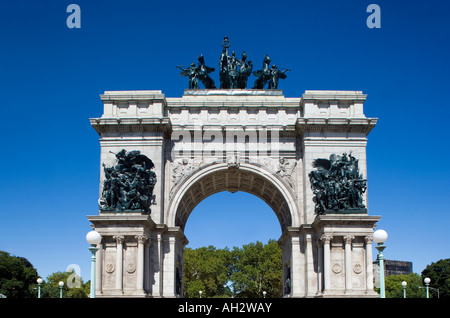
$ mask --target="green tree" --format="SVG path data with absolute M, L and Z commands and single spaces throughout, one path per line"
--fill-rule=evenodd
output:
M 73 271 L 71 272 L 56 272 L 48 276 L 46 281 L 42 283 L 41 293 L 41 297 L 46 298 L 60 298 L 60 288 L 59 283 L 60 281 L 64 282 L 63 291 L 63 298 L 87 298 L 89 293 L 90 282 L 84 284 L 82 278 Z
M 417 273 L 411 273 L 407 275 L 402 274 L 398 275 L 390 275 L 385 278 L 385 284 L 386 298 L 403 298 L 403 293 L 402 282 L 405 281 L 407 282 L 406 293 L 407 298 L 426 298 L 426 293 L 424 289 L 419 287 L 423 286 L 421 278 Z
M 245 245 L 240 249 L 235 247 L 232 252 L 233 260 L 232 272 L 230 278 L 234 291 L 236 297 L 243 298 L 261 298 L 263 291 L 267 292 L 266 297 L 270 297 L 275 298 L 282 297 L 282 251 L 278 244 L 275 240 L 269 240 L 268 244 L 265 245 L 259 241 Z
M 37 281 L 38 275 L 37 271 L 27 259 L 22 257 L 12 256 L 8 253 L 0 250 L 0 293 L 10 298 L 29 298 L 36 297 L 34 290 L 37 286 Z
M 428 277 L 431 281 L 429 286 L 436 289 L 439 289 L 439 298 L 450 298 L 450 258 L 448 259 L 442 259 L 436 262 L 434 262 L 427 266 L 422 272 L 422 283 L 424 278 Z M 437 294 L 432 290 L 429 291 L 430 297 L 437 297 Z
M 184 252 L 184 277 L 183 281 L 184 287 L 184 297 L 193 298 L 199 297 L 199 291 L 203 291 L 203 297 L 212 297 L 225 296 L 230 293 L 227 286 L 231 256 L 230 257 L 230 252 L 227 248 L 223 249 L 217 249 L 212 246 L 195 249 L 186 248 Z

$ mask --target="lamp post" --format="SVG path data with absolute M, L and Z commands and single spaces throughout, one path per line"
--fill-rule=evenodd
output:
M 62 292 L 64 284 L 63 280 L 62 282 L 61 280 L 59 283 L 60 294 L 60 298 L 64 298 L 62 296 Z
M 266 291 L 261 292 L 263 293 L 263 298 L 266 298 Z
M 93 230 L 87 233 L 86 238 L 87 241 L 90 245 L 89 249 L 91 252 L 91 273 L 90 294 L 90 298 L 95 298 L 95 271 L 96 253 L 98 250 L 97 246 L 101 241 L 102 237 L 99 233 Z
M 375 247 L 379 252 L 378 256 L 379 264 L 379 269 L 380 291 L 380 298 L 385 298 L 385 292 L 384 271 L 384 264 L 383 251 L 386 246 L 382 244 L 387 240 L 388 236 L 385 230 L 378 230 L 374 232 L 373 239 L 376 244 L 377 242 L 377 246 Z
M 437 298 L 439 298 L 439 288 L 434 288 L 430 286 L 429 285 L 431 281 L 431 279 L 427 277 L 427 278 L 424 279 L 424 282 L 426 286 L 424 287 L 421 286 L 417 288 L 425 288 L 426 290 L 426 298 L 429 298 L 429 289 L 433 290 L 437 292 Z
M 403 292 L 403 298 L 406 298 L 406 289 L 407 283 L 408 282 L 404 281 L 400 284 L 402 284 Z
M 200 289 L 199 294 L 199 298 L 202 298 L 202 291 Z
M 426 298 L 429 298 L 429 285 L 431 281 L 431 279 L 427 277 L 424 280 L 424 281 L 426 288 Z
M 38 286 L 38 298 L 41 298 L 41 285 L 43 281 L 42 278 L 39 277 L 37 280 Z

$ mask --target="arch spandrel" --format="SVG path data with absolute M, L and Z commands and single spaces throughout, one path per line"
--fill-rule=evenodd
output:
M 242 164 L 237 168 L 235 167 L 231 168 L 226 163 L 214 164 L 195 171 L 174 189 L 168 212 L 167 219 L 169 226 L 180 226 L 183 231 L 190 214 L 201 201 L 213 194 L 224 191 L 228 191 L 232 192 L 241 191 L 252 194 L 260 198 L 270 206 L 279 220 L 282 232 L 290 226 L 297 224 L 298 216 L 298 209 L 296 203 L 295 196 L 288 186 L 276 175 L 264 169 L 263 167 L 247 163 Z

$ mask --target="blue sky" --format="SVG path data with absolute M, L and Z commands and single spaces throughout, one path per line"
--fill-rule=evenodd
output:
M 412 261 L 416 273 L 432 262 L 449 257 L 450 173 L 449 127 L 450 105 L 447 95 L 450 87 L 450 28 L 448 16 L 450 5 L 447 1 L 386 1 L 370 0 L 226 1 L 226 7 L 213 0 L 120 1 L 80 0 L 12 1 L 0 0 L 0 120 L 0 136 L 2 146 L 0 188 L 0 249 L 27 258 L 44 278 L 55 271 L 64 271 L 69 264 L 79 264 L 84 279 L 89 280 L 90 256 L 84 236 L 91 229 L 85 215 L 97 214 L 98 185 L 100 150 L 97 132 L 90 126 L 89 118 L 100 117 L 103 110 L 99 95 L 106 90 L 161 90 L 167 97 L 180 97 L 188 82 L 174 66 L 190 64 L 202 53 L 208 65 L 216 67 L 220 55 L 222 38 L 227 35 L 238 55 L 244 50 L 257 67 L 267 53 L 275 64 L 293 69 L 280 84 L 286 97 L 300 97 L 305 90 L 360 90 L 369 95 L 365 104 L 365 116 L 379 118 L 379 122 L 369 135 L 367 152 L 368 174 L 369 214 L 383 216 L 378 226 L 389 233 L 385 258 Z M 193 248 L 210 244 L 221 247 L 279 238 L 280 228 L 274 213 L 259 199 L 248 194 L 223 192 L 207 198 L 191 214 L 186 227 L 186 234 Z M 81 29 L 68 29 L 66 7 L 73 2 L 81 7 Z M 381 29 L 368 29 L 366 8 L 372 2 L 381 7 Z

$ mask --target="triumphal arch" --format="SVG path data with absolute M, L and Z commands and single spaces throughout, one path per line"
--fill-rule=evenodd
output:
M 200 55 L 198 65 L 179 67 L 182 75 L 188 78 L 189 87 L 181 97 L 167 97 L 159 90 L 137 91 L 107 91 L 100 96 L 104 106 L 103 116 L 89 120 L 101 139 L 99 212 L 87 217 L 102 237 L 97 254 L 96 281 L 96 297 L 183 297 L 183 250 L 188 241 L 183 232 L 191 211 L 205 198 L 220 191 L 244 191 L 258 196 L 271 207 L 278 218 L 282 233 L 278 241 L 283 251 L 283 283 L 284 297 L 374 297 L 372 266 L 372 237 L 374 226 L 381 217 L 368 214 L 367 197 L 367 161 L 366 154 L 367 136 L 378 120 L 364 116 L 363 105 L 367 96 L 360 91 L 304 91 L 299 98 L 286 98 L 278 87 L 278 80 L 286 78 L 286 70 L 269 67 L 270 57 L 264 56 L 262 69 L 254 71 L 252 63 L 246 61 L 245 51 L 240 58 L 228 53 L 229 41 L 225 38 L 219 64 L 220 85 L 218 89 L 211 75 L 214 69 L 206 66 L 204 57 Z M 256 77 L 253 88 L 246 87 L 251 75 Z

